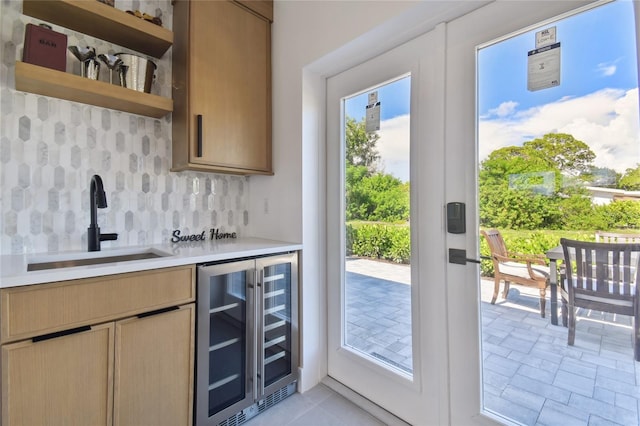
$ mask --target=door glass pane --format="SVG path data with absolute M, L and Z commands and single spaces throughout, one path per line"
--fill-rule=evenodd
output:
M 291 357 L 292 353 L 291 342 L 291 263 L 284 263 L 264 268 L 263 288 L 264 312 L 264 387 L 268 386 L 291 373 Z
M 246 354 L 246 291 L 247 285 L 246 272 L 242 271 L 210 277 L 210 306 L 209 313 L 210 327 L 209 350 L 209 365 L 216 368 L 209 368 L 209 416 L 245 398 L 246 368 L 245 364 Z
M 344 171 L 345 265 L 345 282 L 343 298 L 344 322 L 343 327 L 344 345 L 359 354 L 398 372 L 411 376 L 413 369 L 411 313 L 410 185 L 409 150 L 410 76 L 406 75 L 344 99 Z
M 490 255 L 488 229 L 497 229 L 505 243 L 509 265 L 484 259 L 481 266 L 481 294 L 484 409 L 522 424 L 638 424 L 640 396 L 637 380 L 638 363 L 634 359 L 634 317 L 601 310 L 597 303 L 572 307 L 576 315 L 575 341 L 569 342 L 569 328 L 562 324 L 562 289 L 569 290 L 563 279 L 563 256 L 554 257 L 561 238 L 588 241 L 598 241 L 601 231 L 640 236 L 640 156 L 637 57 L 633 3 L 618 0 L 484 47 L 478 51 L 479 221 L 482 232 L 480 254 Z M 522 257 L 527 255 L 541 272 L 542 280 L 533 280 Z M 608 28 L 605 33 L 592 31 L 596 28 Z M 551 284 L 545 288 L 547 273 Z M 516 274 L 513 279 L 500 274 Z

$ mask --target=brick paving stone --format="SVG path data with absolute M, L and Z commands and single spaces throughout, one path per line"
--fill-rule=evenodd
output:
M 549 361 L 556 364 L 560 364 L 564 358 L 561 353 L 556 353 L 553 345 L 546 344 L 545 342 L 538 342 L 535 347 L 531 350 L 530 355 L 538 357 Z
M 510 349 L 525 353 L 529 353 L 534 346 L 535 342 L 534 342 L 510 336 L 503 340 L 502 345 L 503 346 Z
M 484 364 L 484 369 L 492 370 L 500 373 L 506 376 L 512 377 L 521 367 L 520 363 L 498 355 L 493 354 L 485 359 Z
M 616 393 L 612 391 L 598 387 L 594 387 L 594 399 L 605 402 L 609 404 L 615 405 Z
M 584 412 L 590 413 L 611 421 L 624 425 L 634 425 L 638 424 L 638 415 L 637 411 L 632 411 L 591 398 L 586 397 L 574 393 L 571 397 L 568 405 Z
M 592 414 L 589 418 L 588 422 L 588 426 L 628 426 L 626 425 L 622 425 L 619 423 L 613 422 L 609 420 L 605 419 L 594 414 Z
M 487 342 L 483 342 L 482 346 L 483 352 L 485 352 L 491 354 L 496 354 L 501 356 L 506 357 L 512 352 L 511 349 L 510 349 L 497 345 Z
M 624 408 L 632 412 L 638 413 L 638 404 L 640 400 L 636 397 L 628 395 L 617 393 L 615 396 L 615 400 L 614 404 L 615 406 Z
M 635 385 L 635 376 L 631 375 L 626 371 L 615 368 L 616 369 L 603 366 L 599 366 L 597 369 L 597 374 L 600 376 L 607 377 L 612 379 L 621 381 L 627 383 L 631 385 Z
M 539 333 L 529 326 L 524 326 L 523 323 L 523 328 L 514 330 L 511 334 L 511 336 L 516 338 L 534 343 L 538 341 L 539 337 Z
M 485 394 L 485 406 L 490 408 L 490 410 L 502 416 L 507 417 L 523 424 L 534 424 L 538 418 L 539 412 L 536 410 L 532 410 L 521 405 L 505 399 L 491 394 Z
M 579 375 L 588 378 L 595 379 L 597 372 L 597 366 L 584 361 L 585 360 L 578 360 L 570 358 L 566 358 L 562 360 L 560 365 L 560 369 L 564 371 Z
M 615 368 L 617 364 L 615 359 L 606 358 L 597 354 L 583 354 L 582 359 L 587 362 L 591 364 L 607 366 L 613 368 Z
M 622 382 L 603 376 L 597 376 L 596 379 L 595 385 L 615 392 L 630 395 L 637 397 L 640 397 L 640 389 L 638 386 L 632 385 Z
M 502 398 L 508 400 L 535 411 L 539 413 L 545 403 L 545 398 L 541 396 L 523 389 L 514 386 L 508 385 L 504 390 L 501 395 Z
M 570 391 L 558 387 L 551 384 L 545 383 L 520 375 L 516 375 L 512 377 L 510 384 L 540 395 L 548 399 L 563 403 L 567 403 L 571 395 Z
M 559 370 L 553 381 L 554 385 L 572 392 L 589 397 L 592 397 L 594 393 L 595 379 L 586 377 L 562 370 Z
M 484 369 L 483 374 L 483 384 L 499 390 L 501 391 L 504 390 L 509 383 L 510 377 L 499 373 L 501 372 L 493 371 L 488 369 Z
M 560 425 L 565 426 L 571 426 L 586 425 L 590 414 L 586 412 L 556 401 L 551 400 L 547 400 L 542 409 L 538 420 L 538 422 L 547 426 L 556 426 Z
M 553 383 L 556 377 L 556 371 L 545 371 L 541 369 L 532 367 L 527 365 L 522 365 L 517 372 L 520 375 L 527 377 L 546 383 Z

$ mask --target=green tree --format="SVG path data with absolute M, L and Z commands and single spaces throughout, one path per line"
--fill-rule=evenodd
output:
M 407 221 L 409 217 L 409 184 L 404 182 L 393 176 L 378 170 L 378 163 L 380 157 L 376 148 L 376 144 L 380 137 L 376 134 L 366 134 L 364 121 L 358 122 L 348 116 L 346 124 L 346 189 L 346 220 L 355 220 L 393 222 Z
M 346 122 L 346 164 L 356 166 L 366 166 L 371 174 L 376 171 L 380 157 L 376 147 L 379 136 L 377 133 L 366 133 L 365 121 L 356 122 L 355 118 L 347 117 Z
M 346 220 L 378 221 L 391 222 L 407 221 L 409 217 L 409 184 L 403 182 L 391 175 L 378 172 L 369 177 L 365 166 L 352 166 L 347 168 L 346 183 L 347 192 L 346 197 Z
M 578 176 L 582 174 L 588 174 L 591 168 L 591 164 L 595 158 L 595 153 L 583 142 L 575 139 L 572 135 L 561 133 L 551 133 L 523 144 L 522 148 L 529 153 L 530 157 L 536 157 L 547 162 L 548 166 L 558 171 L 563 174 L 573 176 Z
M 509 146 L 494 151 L 480 164 L 479 179 L 480 225 L 486 226 L 515 229 L 557 229 L 564 225 L 563 216 L 570 211 L 574 213 L 582 207 L 590 206 L 584 213 L 591 213 L 590 201 L 583 203 L 584 195 L 574 188 L 570 187 L 562 189 L 567 177 L 580 182 L 592 168 L 591 162 L 595 159 L 595 155 L 586 144 L 567 134 L 547 134 L 542 137 L 526 142 L 521 146 Z M 571 202 L 565 201 L 571 197 Z
M 619 189 L 630 190 L 635 191 L 640 190 L 640 163 L 634 168 L 628 168 L 620 179 L 619 182 Z

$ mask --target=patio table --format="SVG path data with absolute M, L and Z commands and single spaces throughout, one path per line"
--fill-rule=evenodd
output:
M 551 321 L 551 325 L 558 325 L 558 300 L 557 296 L 558 274 L 557 260 L 563 260 L 564 256 L 562 246 L 559 245 L 551 249 L 546 252 L 546 256 L 550 261 L 550 299 Z

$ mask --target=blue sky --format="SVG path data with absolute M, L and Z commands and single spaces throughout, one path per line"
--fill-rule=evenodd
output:
M 381 120 L 386 120 L 409 113 L 410 89 L 410 79 L 404 78 L 378 88 L 378 98 L 381 102 Z M 367 93 L 351 98 L 346 103 L 346 112 L 348 116 L 354 118 L 359 121 L 365 118 L 365 109 L 368 102 L 368 98 Z
M 383 170 L 404 181 L 409 181 L 409 123 L 410 95 L 410 77 L 407 76 L 377 88 L 380 105 L 381 128 L 378 134 L 380 138 L 377 144 L 377 149 L 380 155 Z M 368 98 L 368 92 L 348 99 L 345 103 L 346 115 L 359 121 L 364 119 Z
M 596 154 L 595 164 L 622 172 L 640 162 L 638 88 L 633 3 L 628 0 L 618 0 L 482 48 L 478 52 L 478 109 L 479 161 L 483 160 L 491 151 L 506 146 L 518 145 L 551 132 L 568 133 L 588 144 Z M 410 81 L 405 79 L 378 89 L 381 103 L 381 138 L 378 145 L 386 171 L 404 180 L 408 180 L 408 121 Z M 561 43 L 561 86 L 532 92 L 527 90 L 527 52 L 535 48 L 535 32 L 556 26 L 557 41 Z M 347 100 L 346 114 L 359 120 L 364 119 L 367 93 Z
M 493 150 L 506 146 L 520 145 L 524 142 L 553 132 L 570 134 L 587 144 L 596 155 L 595 166 L 610 168 L 622 173 L 640 163 L 638 87 L 633 3 L 627 0 L 619 0 L 544 26 L 483 48 L 478 54 L 479 161 L 483 160 Z M 558 40 L 561 44 L 561 86 L 532 92 L 527 90 L 527 51 L 535 49 L 535 31 L 556 26 Z
M 628 30 L 634 28 L 634 15 L 632 1 L 617 1 L 549 25 L 557 27 L 557 39 L 561 44 L 561 86 L 532 92 L 527 90 L 527 51 L 535 49 L 535 33 L 539 29 L 513 37 L 502 42 L 480 50 L 478 56 L 479 84 L 479 111 L 481 116 L 488 114 L 506 100 L 517 102 L 519 107 L 523 109 L 556 101 L 567 96 L 573 97 L 586 95 L 604 87 L 628 90 L 637 86 L 637 79 L 634 34 Z

